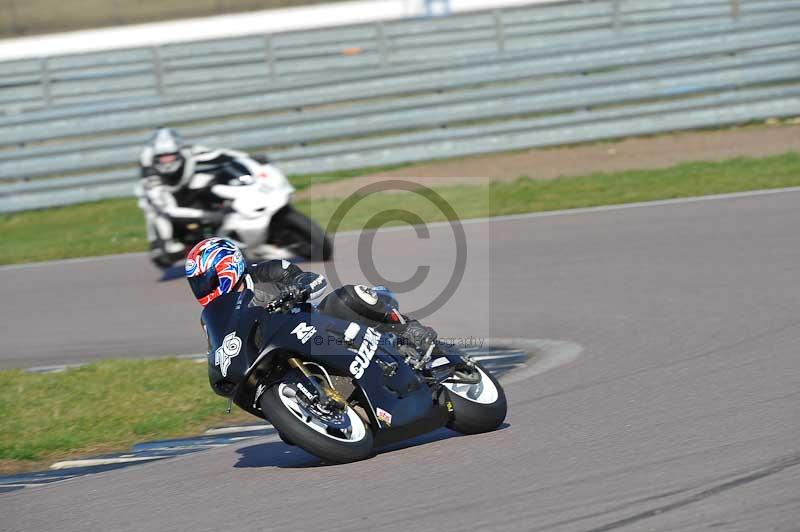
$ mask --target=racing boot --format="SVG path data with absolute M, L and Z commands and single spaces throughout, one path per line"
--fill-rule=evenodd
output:
M 162 269 L 168 269 L 177 261 L 183 257 L 185 253 L 185 245 L 174 240 L 157 240 L 150 243 L 150 258 L 156 266 Z

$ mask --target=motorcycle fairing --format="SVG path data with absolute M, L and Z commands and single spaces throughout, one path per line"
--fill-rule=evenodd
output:
M 265 236 L 274 216 L 289 203 L 295 190 L 283 173 L 276 167 L 269 165 L 262 165 L 257 174 L 252 176 L 246 175 L 231 180 L 227 183 L 214 184 L 210 190 L 215 196 L 231 201 L 231 211 L 225 218 L 219 230 L 219 236 L 234 237 L 244 245 L 251 254 L 259 255 L 258 249 L 265 244 Z
M 201 316 L 201 322 L 207 337 L 209 350 L 207 355 L 209 379 L 212 389 L 217 393 L 226 397 L 231 397 L 237 387 L 244 381 L 247 368 L 251 365 L 253 354 L 252 336 L 253 321 L 245 318 L 242 314 L 247 313 L 247 306 L 253 295 L 251 291 L 226 293 L 211 302 L 204 310 Z M 229 363 L 225 369 L 221 368 L 216 352 L 222 348 L 226 337 L 232 333 L 241 340 L 242 344 L 238 353 L 234 356 L 228 358 Z
M 269 313 L 264 308 L 247 306 L 253 295 L 251 291 L 221 295 L 204 310 L 202 320 L 209 339 L 209 376 L 212 387 L 216 392 L 229 397 L 235 396 L 236 403 L 252 413 L 258 380 L 253 378 L 254 371 L 271 360 L 273 354 L 288 351 L 307 361 L 319 363 L 335 374 L 354 378 L 369 403 L 369 414 L 376 426 L 382 429 L 393 429 L 418 424 L 422 420 L 441 417 L 441 407 L 435 403 L 431 388 L 422 382 L 382 334 L 368 364 L 362 364 L 363 372 L 357 379 L 350 369 L 357 356 L 363 363 L 365 356 L 357 354 L 369 327 L 359 324 L 360 329 L 350 344 L 344 341 L 345 332 L 352 322 L 341 320 L 319 312 Z M 230 358 L 224 374 L 214 354 L 224 348 L 225 338 L 233 333 L 241 340 L 241 348 L 237 355 Z M 391 424 L 377 417 L 378 407 L 391 415 Z

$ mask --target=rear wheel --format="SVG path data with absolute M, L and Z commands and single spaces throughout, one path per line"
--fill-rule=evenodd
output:
M 507 412 L 507 401 L 503 390 L 496 378 L 489 372 L 476 363 L 472 373 L 480 374 L 480 382 L 473 384 L 444 384 L 453 408 L 453 418 L 447 426 L 464 434 L 476 434 L 496 430 L 503 422 Z
M 282 439 L 300 447 L 328 463 L 346 463 L 365 459 L 371 454 L 373 446 L 373 437 L 369 425 L 347 404 L 338 412 L 323 412 L 307 407 L 298 400 L 296 390 L 288 382 L 280 382 L 270 387 L 262 396 L 260 400 L 263 411 L 281 435 Z
M 331 259 L 333 254 L 333 244 L 320 226 L 308 217 L 294 209 L 291 205 L 287 205 L 276 214 L 270 224 L 269 243 L 285 248 L 306 259 L 318 261 L 327 261 Z

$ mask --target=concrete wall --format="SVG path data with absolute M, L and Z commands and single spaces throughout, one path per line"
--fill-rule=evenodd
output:
M 426 16 L 428 11 L 441 12 L 447 5 L 451 13 L 542 3 L 551 3 L 559 0 L 364 0 L 253 12 L 165 22 L 142 24 L 20 38 L 0 40 L 0 61 L 36 57 L 126 48 L 255 34 L 263 34 L 305 29 L 310 29 L 408 17 Z

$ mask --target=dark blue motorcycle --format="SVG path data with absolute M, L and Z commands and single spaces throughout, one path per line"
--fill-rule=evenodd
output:
M 391 332 L 391 326 L 366 316 L 359 319 L 343 319 L 319 311 L 306 301 L 307 293 L 285 293 L 267 308 L 248 305 L 254 294 L 250 291 L 229 293 L 216 299 L 204 310 L 202 319 L 209 341 L 209 378 L 215 392 L 230 399 L 239 407 L 271 422 L 285 442 L 299 447 L 329 463 L 345 463 L 368 458 L 376 447 L 416 436 L 446 426 L 461 433 L 472 434 L 494 430 L 504 422 L 507 409 L 505 394 L 495 377 L 456 348 L 436 342 L 424 353 L 398 345 L 398 337 Z

